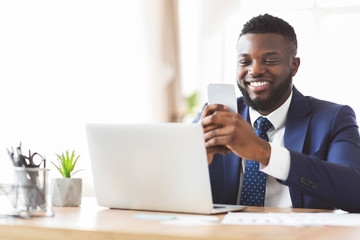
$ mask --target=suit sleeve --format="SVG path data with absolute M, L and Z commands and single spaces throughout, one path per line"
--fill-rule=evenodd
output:
M 333 207 L 352 212 L 360 212 L 360 140 L 358 128 L 353 110 L 347 106 L 341 106 L 336 112 L 330 123 L 331 126 L 318 150 L 310 155 L 290 150 L 290 158 L 291 158 L 289 175 L 287 180 L 282 183 L 312 198 L 322 202 Z

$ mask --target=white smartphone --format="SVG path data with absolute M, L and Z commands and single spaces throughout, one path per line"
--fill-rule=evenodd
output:
M 220 104 L 224 105 L 228 107 L 230 112 L 238 113 L 237 112 L 237 102 L 235 94 L 235 89 L 234 85 L 230 84 L 209 84 L 208 87 L 208 104 Z

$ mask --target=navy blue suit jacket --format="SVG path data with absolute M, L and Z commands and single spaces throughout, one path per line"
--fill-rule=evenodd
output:
M 280 182 L 288 186 L 290 193 L 293 207 L 300 208 L 341 209 L 352 212 L 360 212 L 360 138 L 354 112 L 350 107 L 316 99 L 311 97 L 304 97 L 294 86 L 293 95 L 287 117 L 284 139 L 284 145 L 290 152 L 291 161 L 288 179 Z M 215 154 L 213 161 L 209 166 L 213 197 L 214 203 L 236 204 L 239 187 L 239 182 L 242 159 L 231 153 L 224 156 Z M 249 122 L 248 106 L 244 105 L 243 98 L 238 98 L 238 113 Z

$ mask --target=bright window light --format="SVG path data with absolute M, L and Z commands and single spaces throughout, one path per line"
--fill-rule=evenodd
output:
M 315 1 L 296 1 L 299 5 L 301 2 L 305 5 L 292 6 L 285 9 L 283 4 L 275 4 L 271 1 L 272 7 L 268 6 L 270 10 L 261 12 L 261 6 L 266 6 L 270 2 L 266 0 L 257 0 L 256 4 L 251 1 L 245 0 L 239 12 L 230 16 L 225 26 L 224 63 L 224 79 L 234 79 L 236 68 L 236 55 L 235 48 L 239 32 L 243 24 L 252 17 L 261 14 L 268 13 L 282 18 L 290 23 L 295 29 L 298 39 L 298 55 L 301 59 L 301 64 L 298 72 L 294 79 L 294 84 L 303 94 L 330 101 L 351 106 L 360 120 L 360 106 L 358 102 L 357 88 L 352 86 L 357 86 L 358 79 L 354 75 L 354 69 L 357 69 L 358 62 L 358 58 L 360 51 L 358 44 L 360 40 L 360 33 L 354 27 L 360 20 L 360 8 L 351 8 L 343 7 L 351 4 L 356 5 L 354 1 L 344 1 L 346 4 L 342 1 L 331 1 L 333 9 L 325 8 L 322 1 L 316 1 L 318 6 L 315 5 Z M 283 1 L 291 3 L 295 1 Z M 319 6 L 324 6 L 324 8 L 319 8 Z
M 0 182 L 12 181 L 13 172 L 10 159 L 7 155 L 6 148 L 17 147 L 21 141 L 25 150 L 30 149 L 46 156 L 52 170 L 51 177 L 61 177 L 49 162 L 56 161 L 55 154 L 68 150 L 74 150 L 81 155 L 77 168 L 85 170 L 77 173 L 78 177 L 83 177 L 85 181 L 91 181 L 91 170 L 85 133 L 85 124 L 97 122 L 144 122 L 151 121 L 151 109 L 148 105 L 149 101 L 149 71 L 143 24 L 142 0 L 127 1 L 110 0 L 102 1 L 98 0 L 26 1 L 0 1 L 0 76 L 1 82 L 0 97 L 2 116 L 0 127 L 0 160 L 2 164 L 0 171 Z

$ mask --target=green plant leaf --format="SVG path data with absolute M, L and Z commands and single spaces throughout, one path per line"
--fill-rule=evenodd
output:
M 72 170 L 73 170 L 76 164 L 78 159 L 79 159 L 80 155 L 75 159 L 75 160 L 72 166 Z
M 65 177 L 63 172 L 61 168 L 56 165 L 56 164 L 52 162 L 53 165 L 58 169 L 61 174 Z
M 58 166 L 54 163 L 53 163 L 62 175 L 65 178 L 69 178 L 78 171 L 72 173 L 76 165 L 78 158 L 79 160 L 80 155 L 77 156 L 77 158 L 74 150 L 73 150 L 70 157 L 68 149 L 64 155 L 64 153 L 60 154 L 62 155 L 56 154 L 58 162 Z M 75 161 L 74 159 L 75 157 Z

